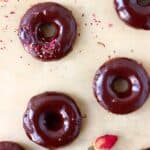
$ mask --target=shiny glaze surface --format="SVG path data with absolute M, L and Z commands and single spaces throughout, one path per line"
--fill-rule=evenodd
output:
M 26 150 L 24 148 L 17 143 L 9 141 L 1 141 L 0 144 L 0 150 Z
M 93 87 L 95 95 L 98 101 L 104 108 L 113 113 L 120 114 L 125 114 L 130 113 L 136 110 L 142 106 L 144 104 L 148 97 L 149 93 L 149 78 L 144 68 L 135 61 L 127 58 L 116 58 L 107 62 L 102 66 L 100 68 L 97 72 L 94 79 L 94 85 Z M 128 81 L 129 83 L 129 87 L 127 92 L 121 97 L 112 89 L 112 84 L 115 78 L 122 78 Z
M 140 0 L 115 0 L 115 4 L 116 10 L 119 16 L 124 22 L 133 27 L 138 28 L 149 30 L 150 28 L 150 2 L 145 2 L 145 0 L 142 4 L 142 0 L 141 1 L 140 3 Z
M 61 58 L 71 51 L 75 40 L 76 38 L 77 27 L 75 19 L 72 15 L 71 11 L 70 11 L 64 7 L 58 4 L 50 2 L 45 2 L 47 3 L 40 3 L 30 8 L 25 14 L 21 20 L 19 30 L 19 37 L 25 49 L 33 56 L 41 60 L 45 61 L 56 60 Z M 49 38 L 41 37 L 42 35 L 39 31 L 39 27 L 45 24 L 51 24 L 55 25 L 57 32 L 52 38 Z
M 23 122 L 26 133 L 31 140 L 36 143 L 45 147 L 52 148 L 62 146 L 67 144 L 73 141 L 78 135 L 80 131 L 81 123 L 81 115 L 79 109 L 73 99 L 66 95 L 61 93 L 51 92 L 47 92 L 36 96 L 31 99 L 24 115 Z

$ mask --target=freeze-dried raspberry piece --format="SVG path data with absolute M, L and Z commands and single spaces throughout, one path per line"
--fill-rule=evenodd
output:
M 114 146 L 118 139 L 118 136 L 114 135 L 103 135 L 105 136 L 98 137 L 93 144 L 94 150 L 112 150 L 110 149 Z

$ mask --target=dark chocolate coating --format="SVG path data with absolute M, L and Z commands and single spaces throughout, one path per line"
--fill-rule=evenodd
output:
M 25 150 L 22 146 L 17 143 L 10 141 L 1 141 L 0 144 L 0 150 Z
M 100 68 L 96 73 L 94 80 L 93 88 L 95 96 L 96 96 L 97 100 L 104 108 L 113 113 L 120 114 L 125 114 L 130 113 L 138 109 L 144 104 L 148 97 L 149 93 L 149 77 L 147 73 L 143 67 L 135 61 L 131 59 L 125 58 L 116 58 L 107 62 L 103 65 Z M 112 85 L 115 79 L 117 79 L 118 78 L 122 78 L 129 82 L 129 87 L 127 91 L 120 96 L 118 93 L 113 90 Z
M 136 28 L 144 29 L 149 30 L 150 28 L 150 2 L 146 1 L 146 0 L 142 2 L 142 0 L 114 0 L 116 10 L 119 16 L 124 22 L 133 27 Z
M 51 2 L 46 2 L 44 3 L 40 3 L 30 8 L 25 14 L 21 20 L 19 30 L 19 37 L 25 49 L 33 56 L 43 61 L 46 61 L 57 60 L 63 57 L 71 51 L 75 40 L 76 38 L 77 30 L 77 26 L 75 18 L 73 16 L 71 11 L 64 7 L 59 4 Z M 57 33 L 51 38 L 47 38 L 43 37 L 41 33 L 39 32 L 39 28 L 41 25 L 45 25 L 46 24 L 52 24 L 56 27 Z
M 47 92 L 36 96 L 32 98 L 28 104 L 25 114 L 24 113 L 23 123 L 25 131 L 29 138 L 34 142 L 45 147 L 50 148 L 59 147 L 68 144 L 74 140 L 79 134 L 81 125 L 81 115 L 80 111 L 78 107 L 72 98 L 66 95 L 61 93 L 51 92 Z

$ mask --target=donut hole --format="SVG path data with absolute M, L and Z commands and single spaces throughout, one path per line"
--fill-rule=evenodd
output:
M 121 77 L 117 77 L 113 80 L 112 84 L 112 88 L 113 92 L 117 95 L 117 97 L 121 98 L 128 97 L 129 96 L 131 92 L 131 88 L 130 87 L 131 85 L 129 81 L 127 81 L 129 80 Z
M 44 124 L 47 129 L 52 131 L 56 131 L 62 128 L 63 122 L 62 116 L 60 114 L 53 112 L 48 112 L 50 113 L 46 113 L 44 117 Z
M 40 40 L 44 41 L 48 41 L 53 39 L 57 36 L 58 30 L 57 26 L 56 25 L 52 23 L 53 24 L 47 23 L 43 24 L 41 24 L 38 29 L 38 36 Z
M 150 4 L 150 0 L 137 0 L 137 3 L 141 6 L 149 6 Z

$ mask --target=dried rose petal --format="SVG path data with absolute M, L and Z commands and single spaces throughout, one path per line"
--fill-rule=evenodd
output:
M 118 139 L 118 136 L 114 135 L 103 135 L 105 136 L 98 137 L 93 144 L 94 149 L 97 150 L 112 150 L 110 149 L 114 146 Z

